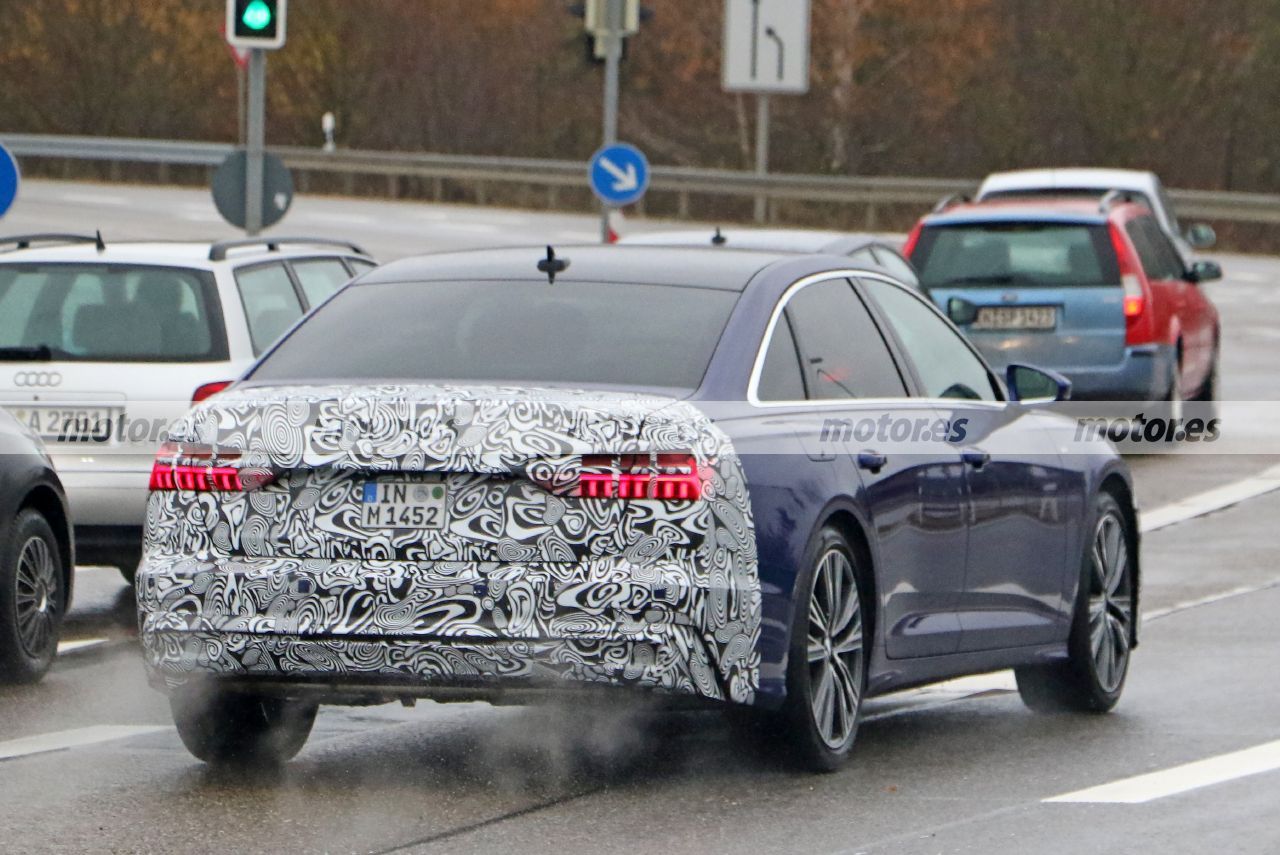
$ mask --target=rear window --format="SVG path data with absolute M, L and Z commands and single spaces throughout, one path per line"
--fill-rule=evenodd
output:
M 227 350 L 212 277 L 205 272 L 169 267 L 111 265 L 46 265 L 0 264 L 0 358 L 36 359 L 47 358 L 68 361 L 185 362 L 226 360 Z
M 1059 287 L 1079 287 L 1120 284 L 1119 271 L 1107 226 L 1078 224 L 1018 222 L 1014 223 L 983 223 L 928 227 L 923 230 L 912 259 L 920 273 L 920 280 L 923 287 L 1002 285 Z
M 576 384 L 693 390 L 699 385 L 738 296 L 735 292 L 689 287 L 624 284 L 548 283 L 544 281 L 360 284 L 340 291 L 279 344 L 252 373 L 253 380 L 275 382 L 375 381 Z

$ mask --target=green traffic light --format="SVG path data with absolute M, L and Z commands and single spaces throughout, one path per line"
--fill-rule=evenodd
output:
M 269 5 L 263 0 L 252 0 L 245 9 L 242 16 L 242 23 L 250 29 L 259 31 L 267 28 L 271 23 L 273 14 Z

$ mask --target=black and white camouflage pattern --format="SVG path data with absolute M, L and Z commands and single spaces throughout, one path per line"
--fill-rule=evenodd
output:
M 544 683 L 549 679 L 628 684 L 750 704 L 758 688 L 761 600 L 754 533 L 742 469 L 727 437 L 694 406 L 669 398 L 625 393 L 464 387 L 381 386 L 254 388 L 226 393 L 198 407 L 170 430 L 171 441 L 214 446 L 220 454 L 237 455 L 241 470 L 272 471 L 278 480 L 248 493 L 155 492 L 149 497 L 144 562 L 137 581 L 145 658 L 154 675 L 173 686 L 195 673 L 388 678 L 447 684 L 509 679 Z M 693 451 L 706 479 L 702 501 L 682 503 L 583 499 L 570 495 L 584 454 L 640 454 Z M 429 531 L 367 530 L 361 525 L 359 495 L 366 481 L 395 477 L 443 485 L 447 492 L 445 528 Z

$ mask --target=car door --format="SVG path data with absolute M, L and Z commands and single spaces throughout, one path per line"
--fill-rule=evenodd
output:
M 1215 334 L 1215 312 L 1198 285 L 1190 281 L 1180 253 L 1153 217 L 1141 217 L 1133 221 L 1143 233 L 1152 257 L 1150 261 L 1155 269 L 1146 271 L 1153 288 L 1162 288 L 1169 296 L 1182 343 L 1182 392 L 1187 395 L 1193 394 L 1207 378 L 1212 359 Z
M 908 382 L 889 343 L 849 279 L 837 278 L 816 282 L 793 293 L 783 315 L 792 331 L 812 412 L 823 420 L 819 438 L 826 438 L 826 447 L 847 455 L 855 464 L 875 535 L 883 633 L 889 658 L 942 655 L 958 649 L 961 627 L 955 612 L 965 573 L 964 481 L 958 453 L 940 442 L 927 454 L 914 453 L 909 438 L 936 427 L 939 415 L 928 404 L 908 398 Z
M 988 368 L 964 338 L 932 306 L 906 288 L 886 281 L 867 279 L 861 283 L 881 311 L 912 362 L 922 393 L 953 427 L 950 438 L 963 461 L 968 531 L 965 577 L 957 609 L 962 632 L 959 651 L 972 651 L 1043 643 L 1062 638 L 1069 615 L 1066 605 L 1067 567 L 1065 555 L 1070 514 L 1067 505 L 1081 488 L 1063 466 L 1041 421 L 1048 416 L 1008 402 Z

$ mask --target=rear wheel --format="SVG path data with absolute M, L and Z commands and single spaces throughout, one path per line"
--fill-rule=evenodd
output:
M 40 513 L 32 509 L 24 509 L 15 519 L 7 550 L 0 554 L 0 679 L 12 682 L 27 683 L 39 680 L 47 671 L 55 657 L 65 602 L 65 590 L 62 561 L 57 541 L 49 524 Z
M 1033 710 L 1045 712 L 1083 711 L 1108 712 L 1118 703 L 1127 674 L 1133 637 L 1135 594 L 1134 560 L 1131 551 L 1132 537 L 1126 517 L 1116 499 L 1105 492 L 1097 499 L 1097 521 L 1083 560 L 1080 585 L 1068 647 L 1069 657 L 1065 663 L 1016 669 L 1017 686 L 1023 701 Z
M 274 766 L 291 760 L 302 748 L 310 734 L 317 712 L 317 705 L 294 700 L 223 691 L 205 686 L 193 686 L 170 695 L 170 704 L 176 728 L 183 743 L 195 757 L 212 765 Z
M 787 732 L 802 764 L 817 771 L 834 771 L 844 762 L 853 744 L 857 730 L 866 683 L 868 649 L 864 635 L 864 602 L 865 580 L 849 545 L 836 529 L 824 528 L 819 534 L 806 567 L 797 583 L 797 592 L 804 592 L 793 625 L 787 676 L 787 699 L 784 711 Z

